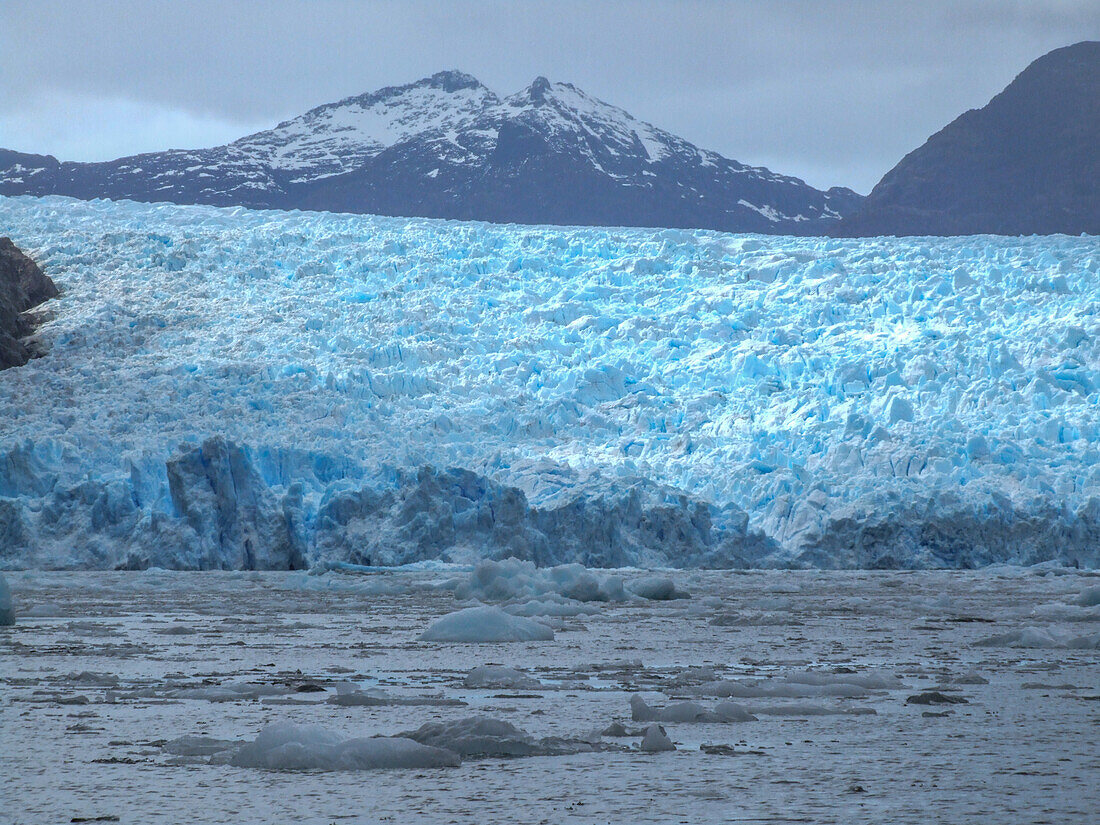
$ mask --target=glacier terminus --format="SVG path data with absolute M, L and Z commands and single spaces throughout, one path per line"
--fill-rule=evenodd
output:
M 832 239 L 677 230 L 547 227 L 69 199 L 0 197 L 0 222 L 62 288 L 36 336 L 46 356 L 0 374 L 0 568 L 296 569 L 337 562 L 378 565 L 516 557 L 547 565 L 577 562 L 590 566 L 909 568 L 1044 562 L 1093 567 L 1100 561 L 1100 305 L 1096 290 L 1100 241 L 1090 236 Z

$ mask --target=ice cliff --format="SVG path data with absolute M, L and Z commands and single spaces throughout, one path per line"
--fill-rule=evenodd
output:
M 377 564 L 516 556 L 549 565 L 914 567 L 1058 561 L 1095 567 L 1100 559 L 1100 243 L 1096 237 L 810 239 L 664 230 L 549 228 L 42 198 L 0 198 L 0 226 L 49 270 L 64 292 L 38 334 L 49 354 L 0 377 L 0 567 L 289 568 L 330 560 Z

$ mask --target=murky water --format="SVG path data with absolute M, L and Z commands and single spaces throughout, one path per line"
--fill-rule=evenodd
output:
M 452 593 L 428 587 L 440 574 L 402 572 L 368 576 L 202 573 L 8 573 L 20 621 L 0 631 L 0 821 L 29 824 L 112 817 L 123 823 L 546 822 L 892 822 L 1096 822 L 1100 803 L 1100 653 L 1093 642 L 1100 627 L 1100 608 L 1077 603 L 1083 590 L 1100 582 L 1086 573 L 984 572 L 853 573 L 839 572 L 682 573 L 674 578 L 694 596 L 689 600 L 599 605 L 596 614 L 556 621 L 555 641 L 499 644 L 436 644 L 417 640 L 432 619 L 457 608 Z M 322 724 L 349 737 L 399 733 L 429 722 L 481 714 L 504 719 L 536 736 L 586 737 L 602 749 L 577 755 L 465 760 L 461 767 L 424 770 L 297 772 L 237 768 L 168 752 L 163 743 L 187 735 L 251 741 L 265 724 L 285 720 Z M 833 681 L 846 672 L 900 676 L 900 684 L 850 695 L 734 699 L 756 710 L 757 722 L 664 725 L 678 750 L 650 755 L 638 751 L 639 737 L 597 737 L 616 719 L 633 732 L 629 697 L 638 690 L 654 707 L 685 698 L 713 708 L 715 680 L 771 678 L 770 685 L 807 668 Z M 469 669 L 489 662 L 523 669 L 542 684 L 521 689 L 473 689 L 463 686 Z M 329 702 L 341 680 L 427 703 L 344 707 Z M 1029 628 L 1045 648 L 974 644 L 984 639 Z M 932 690 L 966 703 L 907 705 L 906 698 Z M 236 697 L 208 688 L 240 685 Z M 702 746 L 729 745 L 724 753 L 707 753 Z M 438 699 L 461 700 L 466 706 L 431 704 Z

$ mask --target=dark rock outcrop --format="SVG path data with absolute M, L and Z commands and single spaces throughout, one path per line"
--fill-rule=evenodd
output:
M 36 352 L 22 340 L 33 332 L 33 322 L 24 313 L 59 294 L 56 286 L 31 259 L 21 252 L 8 237 L 0 237 L 0 369 L 25 364 Z
M 851 237 L 879 235 L 1063 234 L 1100 234 L 1100 42 L 1083 42 L 1053 51 L 1033 62 L 1003 91 L 981 109 L 966 112 L 904 158 L 877 184 L 860 209 L 837 225 L 833 234 Z

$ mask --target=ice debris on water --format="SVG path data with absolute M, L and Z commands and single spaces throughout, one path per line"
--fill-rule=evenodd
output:
M 732 702 L 719 702 L 712 711 L 698 703 L 689 701 L 677 702 L 658 708 L 649 706 L 640 695 L 634 694 L 630 700 L 632 721 L 638 722 L 689 723 L 723 723 L 756 721 L 756 717 L 743 707 Z
M 464 686 L 468 688 L 490 688 L 529 689 L 538 688 L 542 686 L 540 681 L 521 671 L 510 667 L 499 665 L 483 665 L 474 668 L 467 674 L 464 680 Z
M 401 736 L 432 747 L 444 748 L 465 758 L 550 756 L 589 752 L 597 748 L 594 744 L 585 740 L 553 737 L 537 738 L 506 721 L 485 716 L 476 716 L 451 721 L 427 723 L 414 731 L 404 732 Z
M 442 585 L 453 590 L 456 599 L 498 603 L 510 614 L 522 616 L 572 617 L 599 613 L 594 604 L 605 602 L 622 602 L 631 599 L 667 600 L 690 597 L 666 576 L 643 577 L 625 585 L 622 575 L 587 569 L 578 563 L 539 568 L 533 562 L 512 558 L 501 560 L 485 560 L 478 563 L 466 578 L 455 579 Z
M 554 631 L 546 625 L 534 620 L 510 614 L 495 606 L 482 606 L 463 609 L 446 615 L 432 623 L 420 636 L 420 640 L 440 642 L 481 642 L 548 641 L 554 639 Z
M 643 752 L 652 753 L 672 751 L 676 751 L 676 747 L 667 734 L 662 726 L 654 724 L 646 728 L 644 735 L 640 744 L 640 748 Z
M 957 704 L 967 704 L 968 700 L 963 697 L 950 694 L 946 694 L 940 691 L 924 691 L 924 692 L 907 697 L 905 704 L 926 705 Z
M 454 752 L 426 745 L 401 737 L 356 738 L 344 739 L 337 733 L 318 725 L 300 725 L 280 721 L 265 727 L 253 742 L 245 744 L 233 753 L 227 762 L 235 767 L 293 771 L 308 770 L 419 769 L 458 766 L 461 760 Z
M 291 688 L 281 685 L 242 682 L 211 686 L 178 688 L 168 691 L 167 697 L 173 699 L 205 700 L 213 703 L 256 700 L 265 697 L 272 697 L 283 696 L 292 692 Z
M 210 756 L 228 751 L 241 744 L 234 741 L 199 735 L 188 734 L 166 742 L 162 747 L 165 752 L 177 756 L 187 757 Z
M 741 698 L 807 698 L 820 697 L 853 698 L 863 697 L 876 690 L 893 690 L 904 688 L 905 684 L 895 674 L 872 670 L 858 673 L 807 671 L 794 671 L 783 673 L 767 679 L 728 679 L 701 683 L 696 689 L 698 695 Z
M 329 704 L 346 707 L 422 706 L 437 707 L 461 707 L 467 705 L 462 700 L 437 696 L 395 696 L 379 689 L 360 689 L 351 683 L 344 682 L 336 685 L 336 695 L 331 695 L 325 700 Z
M 1064 634 L 1038 627 L 1027 627 L 983 638 L 973 643 L 977 646 L 1046 649 L 1080 649 L 1087 650 L 1100 649 L 1100 632 L 1075 636 Z
M 478 563 L 467 579 L 458 581 L 453 585 L 456 599 L 489 602 L 524 601 L 552 596 L 583 602 L 625 601 L 627 597 L 622 577 L 614 574 L 603 574 L 576 564 L 539 568 L 533 562 L 514 558 L 508 558 L 500 561 L 486 560 Z
M 1100 585 L 1093 586 L 1084 588 L 1078 596 L 1075 602 L 1078 606 L 1085 607 L 1091 607 L 1100 606 Z
M 960 567 L 1047 562 L 1095 568 L 1100 560 L 1100 338 L 1095 303 L 1100 244 L 1096 237 L 838 239 L 742 236 L 691 230 L 525 227 L 424 220 L 21 197 L 0 199 L 0 224 L 40 257 L 64 291 L 39 335 L 48 355 L 0 375 L 0 526 L 2 567 L 308 568 L 330 561 L 372 566 L 517 556 L 544 566 L 576 562 L 591 567 Z

